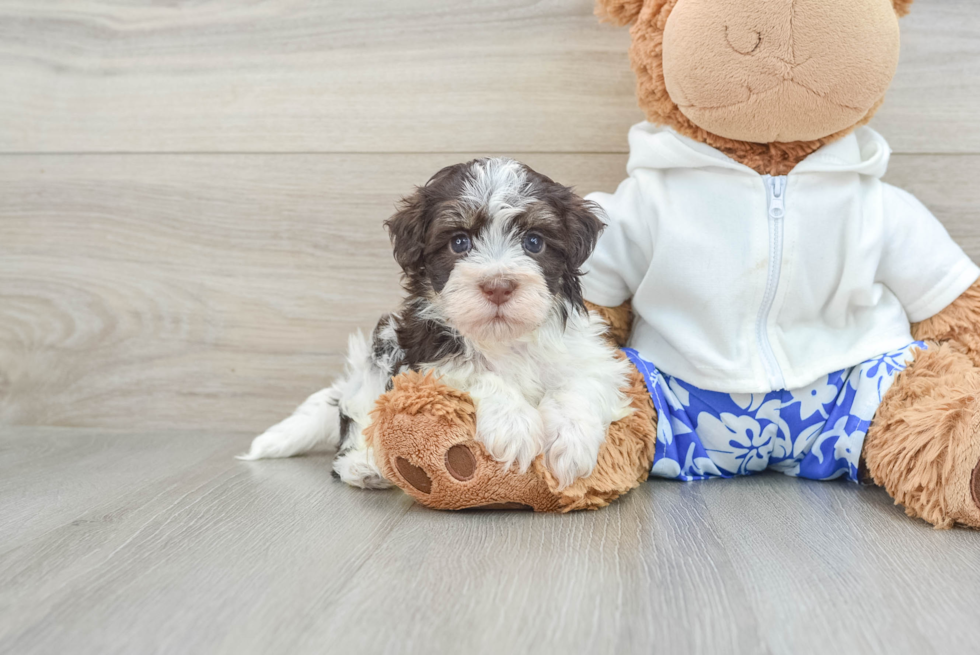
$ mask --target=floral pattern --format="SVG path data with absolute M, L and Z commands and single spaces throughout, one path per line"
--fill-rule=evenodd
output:
M 914 359 L 916 350 L 929 348 L 925 343 L 916 342 L 900 350 L 880 356 L 853 368 L 830 374 L 804 389 L 777 391 L 766 394 L 728 394 L 701 390 L 676 378 L 665 375 L 631 349 L 623 350 L 645 378 L 659 416 L 656 453 L 652 469 L 652 475 L 688 481 L 711 478 L 727 478 L 772 469 L 793 476 L 821 480 L 843 477 L 857 482 L 859 462 L 864 440 L 878 407 L 897 376 Z

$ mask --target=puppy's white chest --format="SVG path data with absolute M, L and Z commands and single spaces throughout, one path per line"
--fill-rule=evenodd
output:
M 521 346 L 505 354 L 487 358 L 485 364 L 489 370 L 499 376 L 511 387 L 519 391 L 532 405 L 540 402 L 549 389 L 554 389 L 562 383 L 562 379 L 567 373 L 564 358 L 533 345 L 523 344 Z

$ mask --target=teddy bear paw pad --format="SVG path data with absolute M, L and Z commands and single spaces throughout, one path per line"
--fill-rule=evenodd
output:
M 446 453 L 445 458 L 445 466 L 450 475 L 458 481 L 463 482 L 469 481 L 475 476 L 477 465 L 477 461 L 471 450 L 466 446 L 462 444 L 457 444 L 449 449 Z
M 431 493 L 432 485 L 431 477 L 421 468 L 412 464 L 406 459 L 402 457 L 397 457 L 395 462 L 397 470 L 405 481 L 418 491 L 427 494 Z
M 979 510 L 980 508 L 980 463 L 978 463 L 971 476 L 971 493 L 972 499 Z

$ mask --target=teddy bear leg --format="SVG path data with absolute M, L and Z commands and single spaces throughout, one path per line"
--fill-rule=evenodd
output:
M 868 472 L 876 484 L 882 486 L 913 517 L 919 517 L 941 529 L 947 529 L 956 524 L 980 529 L 980 370 L 968 356 L 949 344 L 940 344 L 919 352 L 914 362 L 897 379 L 885 398 L 868 433 L 863 454 Z
M 383 476 L 427 507 L 444 510 L 477 509 L 529 509 L 540 512 L 565 512 L 605 507 L 646 480 L 655 455 L 657 415 L 642 375 L 632 366 L 629 384 L 623 391 L 630 397 L 633 412 L 610 427 L 592 474 L 561 490 L 555 477 L 545 465 L 543 455 L 536 458 L 530 470 L 522 473 L 495 461 L 476 437 L 474 404 L 468 395 L 441 383 L 432 376 L 409 372 L 395 377 L 392 389 L 379 399 L 370 425 L 364 432 L 369 447 L 373 448 Z
M 378 466 L 386 478 L 428 508 L 447 510 L 474 509 L 523 509 L 546 512 L 560 511 L 560 497 L 550 489 L 546 481 L 532 471 L 521 473 L 494 460 L 476 438 L 474 405 L 469 396 L 438 381 L 433 376 L 410 372 L 394 378 L 392 389 L 379 399 L 370 426 L 364 431 L 368 444 L 374 448 Z

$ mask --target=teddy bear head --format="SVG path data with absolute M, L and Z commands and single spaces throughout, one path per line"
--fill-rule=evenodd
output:
M 899 54 L 898 17 L 907 13 L 912 0 L 597 0 L 597 14 L 619 25 L 632 24 L 631 61 L 637 77 L 639 102 L 651 122 L 669 126 L 683 134 L 712 146 L 759 171 L 782 175 L 807 155 L 868 121 L 882 102 L 896 70 Z

